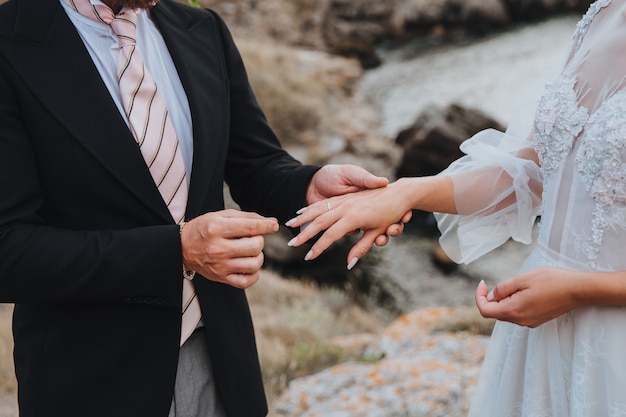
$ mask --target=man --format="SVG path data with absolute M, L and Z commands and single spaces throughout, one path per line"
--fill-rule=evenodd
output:
M 350 166 L 304 167 L 281 149 L 253 96 L 239 55 L 223 22 L 214 13 L 163 0 L 154 6 L 143 0 L 123 2 L 92 0 L 94 10 L 106 5 L 114 15 L 124 7 L 143 9 L 132 19 L 120 18 L 135 27 L 139 54 L 131 44 L 128 57 L 139 56 L 159 87 L 155 96 L 165 105 L 164 127 L 173 125 L 174 133 L 163 127 L 162 140 L 175 145 L 184 194 L 171 200 L 183 213 L 179 219 L 143 152 L 142 132 L 122 90 L 123 76 L 117 74 L 120 49 L 109 25 L 86 17 L 77 10 L 93 8 L 72 0 L 10 0 L 0 7 L 0 302 L 16 303 L 14 315 L 15 362 L 21 416 L 118 417 L 212 416 L 252 417 L 265 415 L 267 411 L 248 306 L 243 290 L 256 282 L 262 262 L 263 235 L 277 231 L 277 219 L 284 223 L 298 208 L 333 195 L 385 185 L 387 181 Z M 189 335 L 180 333 L 184 288 L 197 292 L 185 305 L 197 305 L 202 318 L 191 323 Z M 223 181 L 228 183 L 235 199 L 245 212 L 223 210 Z

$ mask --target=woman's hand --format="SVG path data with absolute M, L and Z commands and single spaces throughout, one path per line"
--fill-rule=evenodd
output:
M 585 304 L 584 288 L 590 273 L 578 272 L 557 268 L 544 267 L 532 270 L 496 285 L 490 293 L 484 281 L 479 284 L 475 295 L 476 303 L 481 314 L 487 318 L 493 318 L 533 328 L 562 315 Z
M 410 192 L 404 185 L 409 182 L 400 180 L 385 187 L 353 193 L 321 200 L 299 211 L 297 217 L 287 222 L 287 226 L 293 227 L 306 226 L 296 237 L 289 242 L 289 246 L 299 246 L 318 234 L 324 232 L 311 249 L 307 255 L 306 260 L 311 260 L 317 257 L 335 241 L 359 229 L 364 231 L 361 237 L 348 253 L 348 268 L 353 267 L 357 260 L 366 254 L 379 236 L 387 234 L 396 235 L 403 230 L 397 225 L 408 222 L 411 216 L 411 199 L 407 197 Z
M 307 190 L 306 200 L 307 206 L 322 200 L 341 195 L 377 188 L 386 187 L 389 182 L 387 178 L 375 176 L 364 169 L 355 165 L 345 164 L 342 165 L 330 164 L 322 167 L 313 177 Z M 389 226 L 384 233 L 376 237 L 375 242 L 376 246 L 383 246 L 387 244 L 390 236 L 399 236 L 403 230 L 403 223 L 397 223 Z M 350 233 L 352 235 L 357 234 L 361 230 L 356 230 Z

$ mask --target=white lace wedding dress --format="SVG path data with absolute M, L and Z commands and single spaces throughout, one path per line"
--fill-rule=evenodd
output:
M 521 135 L 487 130 L 466 141 L 462 148 L 468 154 L 445 171 L 454 181 L 457 207 L 461 215 L 437 215 L 442 234 L 441 244 L 456 261 L 469 262 L 510 238 L 529 243 L 536 216 L 541 215 L 538 243 L 522 269 L 526 270 L 546 265 L 570 269 L 607 271 L 626 270 L 626 88 L 626 0 L 601 0 L 594 2 L 577 27 L 566 62 L 559 75 L 547 85 L 536 109 L 532 131 Z M 470 413 L 472 417 L 626 417 L 626 309 L 619 307 L 580 308 L 534 329 L 498 321 L 493 333 Z

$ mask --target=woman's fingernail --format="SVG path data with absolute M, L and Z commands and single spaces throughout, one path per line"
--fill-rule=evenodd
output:
M 291 239 L 287 244 L 289 247 L 293 247 L 297 241 L 297 239 L 299 238 L 295 237 Z
M 293 218 L 291 219 L 284 224 L 288 227 L 289 227 L 296 222 L 297 218 Z
M 306 255 L 304 259 L 305 261 L 309 261 L 313 256 L 313 252 L 311 249 Z
M 489 301 L 493 301 L 494 299 L 494 295 L 493 290 L 489 292 L 487 296 L 487 300 Z
M 300 209 L 295 213 L 299 215 L 306 211 L 307 207 L 305 207 Z
M 347 269 L 350 270 L 356 265 L 359 260 L 359 258 L 355 257 L 354 258 L 353 257 L 347 266 Z

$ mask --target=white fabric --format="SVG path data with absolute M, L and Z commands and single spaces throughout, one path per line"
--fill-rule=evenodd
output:
M 191 113 L 186 95 L 169 52 L 160 33 L 147 12 L 140 12 L 137 17 L 137 43 L 140 50 L 145 64 L 156 83 L 169 111 L 183 154 L 188 180 L 191 176 L 191 168 L 193 157 L 193 139 Z M 96 22 L 76 12 L 62 0 L 60 1 L 68 16 L 76 28 L 105 84 L 109 91 L 122 116 L 128 122 L 124 111 L 117 78 L 117 65 L 119 53 L 119 49 L 116 36 L 107 24 Z M 92 4 L 104 4 L 98 0 L 92 0 Z
M 626 241 L 626 93 L 624 89 L 626 72 L 626 0 L 601 0 L 594 2 L 577 27 L 566 63 L 557 77 L 547 85 L 536 111 L 533 131 L 517 137 L 487 132 L 478 135 L 462 148 L 469 154 L 444 172 L 453 178 L 459 216 L 437 215 L 443 230 L 442 244 L 458 261 L 469 262 L 510 237 L 528 243 L 535 216 L 542 214 L 538 242 L 522 270 L 545 266 L 587 271 L 626 271 L 626 256 L 622 254 Z M 625 417 L 626 411 L 626 309 L 621 307 L 590 307 L 578 309 L 534 329 L 498 321 L 492 337 L 469 417 Z M 494 179 L 480 184 L 481 188 L 474 188 L 477 180 Z
M 531 141 L 490 129 L 478 134 L 463 143 L 460 149 L 467 155 L 454 163 L 441 174 L 451 176 L 454 183 L 456 207 L 460 215 L 436 214 L 438 225 L 442 234 L 440 241 L 442 246 L 450 257 L 457 262 L 469 263 L 482 255 L 499 246 L 512 237 L 516 240 L 527 244 L 531 242 L 532 229 L 535 219 L 539 213 L 542 177 L 538 166 L 535 161 L 516 156 L 521 152 L 530 152 Z

